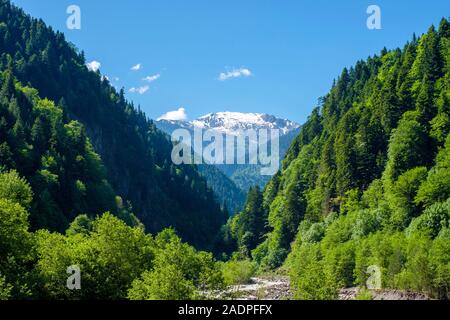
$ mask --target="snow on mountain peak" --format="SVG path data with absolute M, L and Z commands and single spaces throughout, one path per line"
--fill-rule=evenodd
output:
M 279 129 L 282 135 L 286 134 L 291 131 L 299 128 L 300 125 L 292 121 L 278 118 L 274 116 L 266 114 L 258 113 L 223 112 L 214 113 L 208 114 L 190 122 L 195 127 L 206 129 L 211 129 L 230 134 L 236 134 L 240 130 L 245 130 L 252 129 L 256 130 L 261 129 Z

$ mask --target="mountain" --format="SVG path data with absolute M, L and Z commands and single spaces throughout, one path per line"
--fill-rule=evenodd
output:
M 205 180 L 194 166 L 174 166 L 171 160 L 172 143 L 141 111 L 125 99 L 123 90 L 117 92 L 100 73 L 87 69 L 84 54 L 67 41 L 61 32 L 56 32 L 41 20 L 32 18 L 6 0 L 0 0 L 0 70 L 2 74 L 2 102 L 0 108 L 0 167 L 4 171 L 15 170 L 30 182 L 35 195 L 31 207 L 32 229 L 46 228 L 63 232 L 76 215 L 83 213 L 95 216 L 105 211 L 118 212 L 123 209 L 132 210 L 149 232 L 155 233 L 167 227 L 174 227 L 183 239 L 202 248 L 209 248 L 226 218 Z
M 214 130 L 225 134 L 238 135 L 240 130 L 276 129 L 280 130 L 280 137 L 296 131 L 300 128 L 300 125 L 292 121 L 275 117 L 271 115 L 259 113 L 222 112 L 208 114 L 192 121 L 171 120 L 161 119 L 157 120 L 157 125 L 163 130 L 170 133 L 179 128 L 194 130 L 194 128 L 200 128 L 206 130 Z
M 201 117 L 191 122 L 194 127 L 205 129 L 212 129 L 226 134 L 237 135 L 240 130 L 247 130 L 251 129 L 255 130 L 264 129 L 276 129 L 280 130 L 280 136 L 284 135 L 301 127 L 296 123 L 292 121 L 278 118 L 274 116 L 266 114 L 256 113 L 223 112 L 218 113 L 212 113 Z
M 237 136 L 241 130 L 252 130 L 269 129 L 267 130 L 278 129 L 280 132 L 280 159 L 284 156 L 290 144 L 300 130 L 300 125 L 292 121 L 278 118 L 271 115 L 259 113 L 220 112 L 206 115 L 192 121 L 185 121 L 167 120 L 161 119 L 156 122 L 157 127 L 169 134 L 178 129 L 187 129 L 192 133 L 196 127 L 205 130 L 211 130 L 227 135 Z M 242 190 L 246 192 L 252 187 L 257 185 L 263 187 L 270 180 L 270 176 L 264 176 L 260 174 L 260 165 L 216 165 L 227 176 Z
M 237 244 L 234 249 L 252 258 L 262 270 L 275 269 L 281 266 L 289 272 L 295 299 L 336 299 L 340 288 L 359 287 L 363 288 L 408 290 L 424 292 L 435 298 L 448 299 L 450 251 L 450 22 L 443 18 L 438 29 L 433 27 L 418 39 L 415 35 L 402 49 L 382 50 L 380 54 L 358 62 L 349 69 L 345 68 L 319 106 L 315 108 L 288 150 L 280 173 L 274 176 L 262 192 L 254 190 L 249 194 L 245 210 L 234 217 L 223 232 L 228 243 L 231 234 Z

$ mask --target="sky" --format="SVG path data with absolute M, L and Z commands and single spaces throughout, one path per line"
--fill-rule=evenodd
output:
M 339 76 L 343 68 L 352 66 L 359 60 L 378 53 L 384 47 L 390 48 L 402 47 L 415 34 L 421 35 L 433 24 L 438 25 L 441 18 L 450 16 L 450 0 L 371 0 L 177 0 L 130 0 L 124 1 L 108 0 L 12 0 L 34 17 L 41 18 L 55 29 L 64 32 L 68 40 L 84 51 L 91 68 L 98 68 L 118 88 L 124 88 L 128 99 L 141 107 L 150 118 L 156 119 L 167 113 L 172 118 L 191 120 L 208 113 L 224 111 L 265 113 L 303 123 L 316 105 L 319 98 L 328 92 L 334 79 Z M 71 5 L 79 6 L 81 14 L 81 29 L 67 29 L 67 8 Z M 369 5 L 377 5 L 381 11 L 381 29 L 370 30 L 367 26 Z

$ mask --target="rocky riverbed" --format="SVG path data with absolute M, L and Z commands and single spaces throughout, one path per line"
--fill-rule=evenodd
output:
M 241 285 L 237 285 L 230 288 L 222 297 L 227 299 L 238 300 L 288 300 L 292 299 L 292 294 L 288 277 L 280 276 L 268 276 L 264 277 L 254 277 L 249 284 Z M 420 293 L 397 290 L 372 290 L 370 291 L 373 300 L 431 300 L 427 295 Z M 349 288 L 340 290 L 339 296 L 339 300 L 355 300 L 359 292 L 359 288 Z
M 274 276 L 272 277 L 258 277 L 252 278 L 249 284 L 233 286 L 227 293 L 231 299 L 242 300 L 287 300 L 291 299 L 291 295 L 289 279 L 288 277 Z

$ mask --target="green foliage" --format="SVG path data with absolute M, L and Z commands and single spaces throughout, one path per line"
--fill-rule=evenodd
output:
M 195 166 L 173 166 L 171 160 L 172 145 L 169 137 L 159 131 L 141 110 L 126 100 L 124 90 L 117 91 L 101 74 L 88 70 L 83 52 L 78 51 L 60 32 L 56 32 L 41 20 L 32 18 L 7 0 L 0 0 L 0 21 L 6 22 L 0 28 L 0 145 L 0 168 L 5 171 L 14 169 L 29 182 L 35 195 L 30 208 L 30 221 L 33 230 L 44 228 L 54 231 L 64 232 L 72 220 L 82 212 L 92 217 L 107 211 L 124 218 L 130 226 L 137 223 L 136 218 L 116 206 L 115 195 L 120 195 L 126 205 L 130 202 L 137 217 L 146 227 L 149 232 L 156 233 L 169 226 L 175 227 L 183 239 L 205 249 L 211 248 L 214 240 L 227 217 L 216 202 L 212 191 Z
M 223 284 L 222 274 L 218 265 L 210 253 L 198 252 L 190 246 L 181 242 L 180 238 L 176 236 L 173 230 L 169 229 L 164 231 L 155 238 L 156 246 L 154 265 L 152 271 L 145 271 L 140 278 L 135 280 L 128 292 L 128 298 L 135 300 L 183 300 L 199 298 L 207 292 L 213 293 L 214 291 L 222 288 Z
M 442 230 L 438 238 L 434 240 L 429 254 L 429 262 L 430 272 L 433 276 L 432 284 L 434 288 L 434 293 L 436 298 L 445 299 L 450 299 L 450 229 L 448 228 Z
M 394 131 L 390 141 L 389 148 L 388 161 L 386 166 L 385 177 L 389 182 L 397 180 L 399 176 L 408 170 L 428 163 L 427 160 L 430 154 L 425 129 L 420 125 L 418 121 L 411 119 L 405 116 L 400 122 L 398 126 Z
M 295 299 L 334 299 L 340 288 L 358 286 L 364 288 L 369 278 L 368 268 L 377 266 L 381 273 L 382 287 L 421 291 L 438 298 L 448 298 L 448 242 L 450 182 L 449 176 L 450 150 L 449 122 L 450 116 L 450 73 L 448 20 L 443 19 L 439 32 L 433 27 L 424 35 L 408 43 L 403 50 L 383 50 L 381 54 L 359 62 L 350 69 L 344 69 L 330 91 L 321 101 L 290 148 L 283 163 L 283 169 L 268 185 L 263 196 L 265 207 L 269 208 L 268 221 L 271 230 L 252 253 L 255 261 L 262 269 L 279 268 L 290 249 L 284 267 L 289 270 Z M 370 297 L 362 291 L 361 298 Z
M 153 271 L 143 273 L 141 279 L 134 281 L 132 287 L 128 293 L 128 298 L 132 300 L 185 300 L 192 299 L 195 294 L 195 288 L 192 282 L 188 280 L 180 269 L 178 269 L 176 265 L 168 265 L 163 268 L 159 268 Z
M 368 290 L 360 290 L 357 295 L 355 299 L 355 300 L 364 301 L 369 301 L 373 300 L 373 296 L 371 292 Z
M 449 227 L 450 213 L 450 198 L 447 202 L 443 203 L 436 203 L 431 206 L 424 211 L 423 214 L 413 220 L 410 225 L 407 231 L 410 233 L 425 233 L 433 239 L 437 237 L 442 230 Z
M 381 273 L 382 287 L 426 292 L 436 298 L 448 299 L 450 282 L 450 233 L 449 228 L 450 166 L 450 32 L 448 20 L 443 19 L 438 31 L 433 27 L 419 39 L 415 38 L 402 49 L 386 50 L 343 71 L 327 95 L 322 98 L 286 155 L 282 171 L 271 180 L 263 192 L 256 188 L 250 190 L 246 207 L 223 228 L 227 216 L 215 201 L 213 192 L 195 166 L 175 166 L 171 164 L 171 143 L 140 110 L 125 100 L 124 90 L 117 92 L 101 75 L 86 69 L 84 55 L 40 20 L 32 19 L 6 0 L 0 2 L 0 30 L 0 180 L 0 298 L 103 299 L 202 299 L 229 284 L 246 282 L 256 270 L 276 269 L 284 264 L 289 269 L 294 297 L 298 299 L 335 299 L 340 288 L 367 285 L 369 267 L 377 266 Z M 239 258 L 253 258 L 255 262 L 235 259 L 222 264 L 216 262 L 211 253 L 200 252 L 181 240 L 186 240 L 200 248 L 211 248 L 214 242 L 220 244 L 219 232 L 226 240 L 216 248 L 237 247 Z M 66 288 L 67 268 L 74 265 L 81 267 L 82 291 L 71 291 Z M 164 231 L 154 238 L 144 232 L 144 226 L 154 233 L 172 225 L 182 237 L 177 237 L 172 229 Z M 32 234 L 31 230 L 46 229 Z
M 76 234 L 89 235 L 93 228 L 93 221 L 86 215 L 78 215 L 74 220 L 66 231 L 66 235 L 69 236 L 75 236 Z
M 1 273 L 0 276 L 0 301 L 9 299 L 11 295 L 11 291 L 12 289 L 11 285 L 7 284 L 4 277 L 1 276 Z
M 253 276 L 254 276 L 256 271 L 256 267 L 255 263 L 249 260 L 238 260 L 232 259 L 222 265 L 222 269 L 224 280 L 226 285 L 239 285 L 248 284 Z
M 6 199 L 0 199 L 0 255 L 2 258 L 0 265 L 5 264 L 8 256 L 13 255 L 13 256 L 22 257 L 28 254 L 30 238 L 28 218 L 28 214 L 24 208 L 19 204 Z
M 206 179 L 208 185 L 214 192 L 220 204 L 223 204 L 226 209 L 230 211 L 232 215 L 240 211 L 244 207 L 245 203 L 245 193 L 233 181 L 214 165 L 199 165 L 198 170 L 202 177 Z
M 427 169 L 424 167 L 420 167 L 405 172 L 388 188 L 385 197 L 387 199 L 392 210 L 391 222 L 393 227 L 403 229 L 408 226 L 412 218 L 413 218 L 420 214 L 420 209 L 415 205 L 414 201 L 421 183 L 426 179 L 427 173 Z
M 0 198 L 7 199 L 11 201 L 20 205 L 25 208 L 29 208 L 31 204 L 33 198 L 33 194 L 30 186 L 25 179 L 20 177 L 16 171 L 10 171 L 6 173 L 0 174 Z
M 33 239 L 33 235 L 29 232 L 28 213 L 22 206 L 9 200 L 0 198 L 0 290 L 0 295 L 16 298 L 28 298 L 31 294 L 30 290 L 35 286 L 33 276 L 33 271 L 28 268 L 34 260 Z M 20 195 L 18 199 L 23 199 Z M 3 281 L 1 276 L 5 279 Z
M 300 224 L 298 236 L 302 237 L 301 238 L 301 242 L 304 243 L 309 243 L 311 244 L 320 242 L 324 237 L 325 235 L 326 226 L 325 223 L 315 223 L 311 224 L 309 221 L 305 220 Z
M 142 229 L 129 227 L 123 222 L 109 214 L 105 214 L 89 223 L 92 227 L 91 231 L 79 227 L 82 221 L 86 221 L 85 217 L 80 217 L 73 223 L 66 236 L 41 230 L 37 235 L 37 250 L 39 259 L 37 266 L 45 288 L 44 294 L 50 298 L 57 299 L 74 299 L 78 298 L 89 299 L 124 299 L 127 295 L 127 291 L 131 285 L 132 281 L 140 276 L 142 272 L 151 268 L 154 255 L 154 248 L 153 239 L 144 233 Z M 81 271 L 83 289 L 71 291 L 66 288 L 67 268 L 74 265 L 78 266 Z
M 333 277 L 329 268 L 326 268 L 325 263 L 322 259 L 322 253 L 319 244 L 308 244 L 300 247 L 299 251 L 294 254 L 289 262 L 291 267 L 290 270 L 291 285 L 293 290 L 295 299 L 304 300 L 328 300 L 337 298 L 337 292 L 340 286 Z
M 235 215 L 229 222 L 230 231 L 237 244 L 238 248 L 245 256 L 249 257 L 251 251 L 256 248 L 267 231 L 266 227 L 267 211 L 263 206 L 263 197 L 259 187 L 254 187 L 249 190 L 245 207 L 243 211 Z
M 434 203 L 444 201 L 450 197 L 450 136 L 449 134 L 444 148 L 439 152 L 436 158 L 436 165 L 431 169 L 425 182 L 421 185 L 415 200 L 417 204 L 422 204 L 426 206 L 430 206 Z

